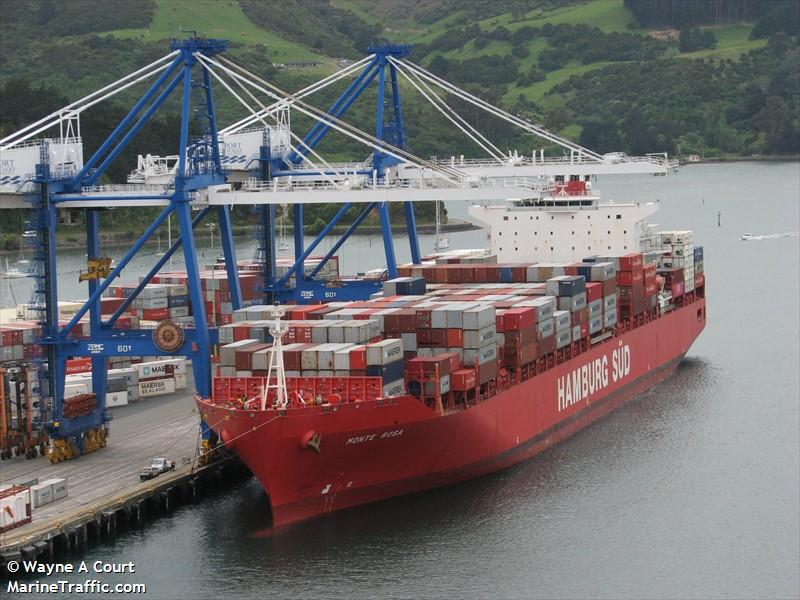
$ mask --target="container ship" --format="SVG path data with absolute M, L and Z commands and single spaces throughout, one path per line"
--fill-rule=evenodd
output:
M 652 204 L 601 203 L 585 179 L 577 176 L 534 198 L 511 201 L 501 206 L 475 206 L 470 212 L 489 226 L 491 247 L 485 250 L 455 250 L 428 256 L 419 264 L 402 265 L 398 278 L 385 281 L 382 292 L 363 302 L 249 307 L 233 312 L 232 322 L 219 328 L 220 344 L 211 398 L 195 398 L 204 421 L 225 445 L 237 453 L 264 486 L 276 527 L 354 506 L 481 476 L 526 460 L 605 415 L 670 375 L 706 325 L 703 248 L 694 244 L 692 231 L 658 231 L 645 220 L 658 209 Z

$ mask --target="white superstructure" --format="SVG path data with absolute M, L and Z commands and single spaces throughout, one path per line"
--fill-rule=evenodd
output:
M 592 194 L 583 181 L 569 182 L 570 189 L 561 185 L 553 192 L 547 192 L 532 198 L 511 200 L 501 205 L 471 206 L 469 214 L 489 226 L 490 252 L 496 254 L 499 262 L 550 261 L 558 262 L 577 261 L 591 254 L 606 255 L 642 251 L 642 243 L 649 235 L 646 219 L 658 210 L 657 204 L 601 202 L 598 194 Z

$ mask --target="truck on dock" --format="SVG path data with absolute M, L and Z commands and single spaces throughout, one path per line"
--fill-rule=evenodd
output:
M 175 469 L 175 461 L 165 458 L 154 458 L 151 465 L 142 470 L 139 475 L 141 481 L 149 480 L 156 477 L 161 474 Z

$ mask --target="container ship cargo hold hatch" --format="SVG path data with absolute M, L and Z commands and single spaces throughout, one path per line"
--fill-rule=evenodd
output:
M 400 268 L 401 277 L 385 282 L 383 294 L 364 302 L 248 307 L 234 314 L 234 322 L 220 329 L 220 355 L 211 398 L 196 398 L 203 418 L 224 444 L 236 452 L 261 482 L 268 496 L 276 527 L 352 506 L 469 479 L 507 467 L 531 457 L 605 415 L 671 374 L 705 326 L 706 310 L 702 247 L 695 246 L 692 231 L 655 231 L 644 219 L 656 211 L 653 205 L 600 203 L 581 179 L 561 185 L 549 195 L 496 207 L 474 207 L 470 212 L 491 227 L 491 248 L 486 251 L 449 251 Z

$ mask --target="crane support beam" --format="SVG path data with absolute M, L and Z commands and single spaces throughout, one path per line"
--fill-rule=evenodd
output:
M 324 266 L 336 253 L 352 234 L 363 222 L 374 208 L 376 207 L 376 203 L 369 203 L 362 211 L 348 228 L 331 248 L 317 266 L 313 269 L 309 275 L 310 280 L 314 278 Z
M 311 244 L 304 250 L 302 254 L 283 276 L 275 282 L 275 288 L 284 286 L 289 279 L 293 274 L 298 273 L 297 278 L 299 281 L 304 275 L 304 271 L 298 270 L 303 266 L 304 262 L 308 257 L 324 238 L 332 231 L 335 226 L 347 212 L 352 205 L 349 203 L 345 203 L 340 208 L 333 218 L 329 221 Z
M 108 320 L 103 323 L 103 327 L 111 328 L 118 319 L 131 305 L 145 287 L 170 259 L 181 246 L 183 242 L 183 235 L 181 235 L 167 250 L 164 254 L 141 280 L 137 286 Z M 206 207 L 197 214 L 192 221 L 192 229 L 194 230 L 212 208 Z

